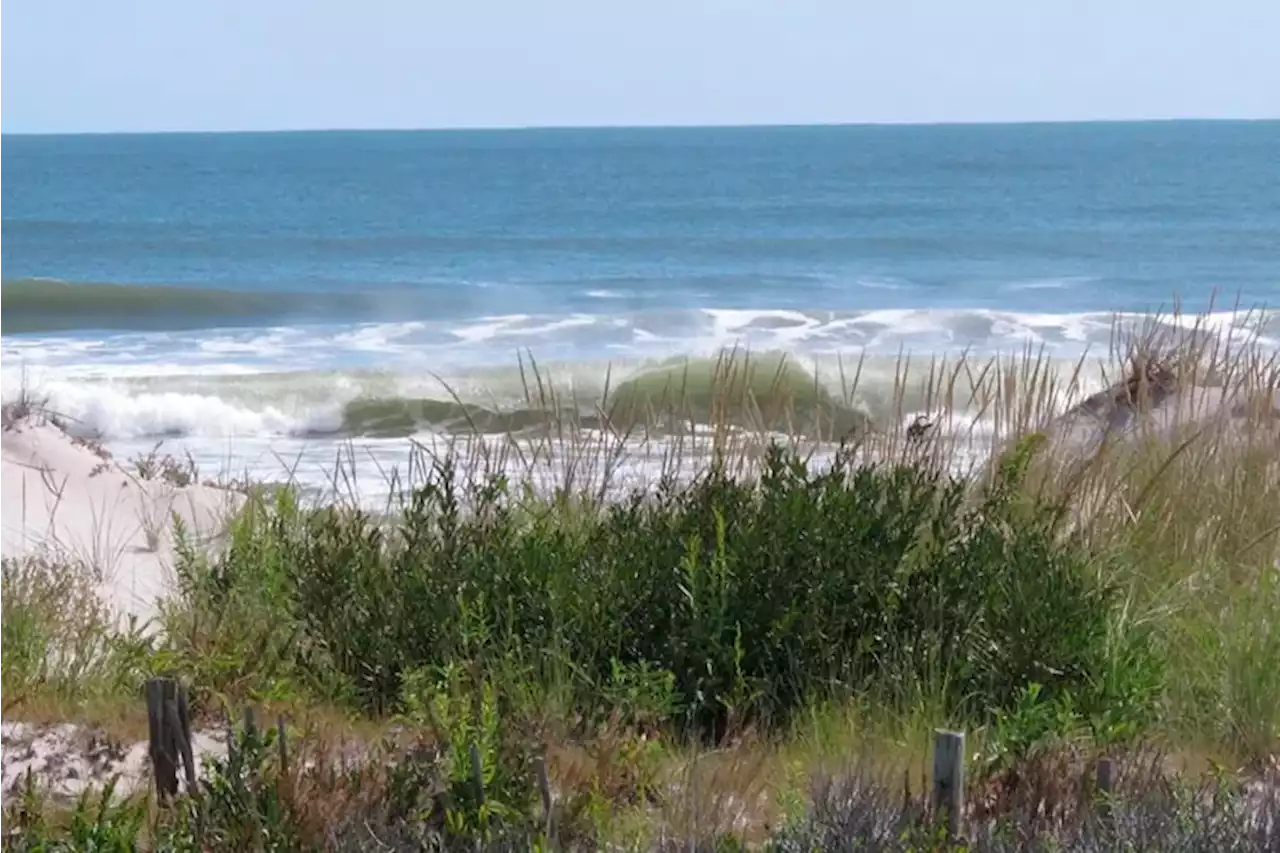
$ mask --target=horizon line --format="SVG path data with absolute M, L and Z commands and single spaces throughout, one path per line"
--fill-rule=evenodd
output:
M 620 130 L 723 130 L 849 128 L 1043 126 L 1101 124 L 1150 124 L 1269 123 L 1280 122 L 1279 115 L 1268 117 L 1174 117 L 1066 119 L 896 121 L 714 123 L 624 124 L 471 125 L 410 127 L 345 126 L 241 129 L 75 130 L 67 131 L 0 131 L 0 137 L 140 136 L 165 135 L 246 135 L 352 133 L 443 133 Z

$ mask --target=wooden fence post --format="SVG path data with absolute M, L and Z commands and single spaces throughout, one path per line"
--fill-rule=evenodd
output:
M 470 756 L 471 772 L 479 806 L 485 805 L 485 796 L 483 776 L 483 769 L 480 751 L 476 745 L 472 744 L 470 747 Z
M 952 838 L 958 837 L 962 826 L 964 803 L 964 774 L 965 736 L 963 732 L 936 730 L 933 767 L 933 804 L 936 815 L 945 813 L 948 831 Z
M 536 761 L 536 772 L 544 812 L 546 842 L 554 849 L 553 820 L 553 802 L 546 761 L 545 757 L 541 756 Z
M 278 743 L 280 762 L 280 767 L 282 774 L 287 774 L 288 770 L 288 757 L 287 734 L 284 715 L 279 715 L 277 721 Z
M 1115 780 L 1115 761 L 1109 757 L 1103 757 L 1098 760 L 1095 770 L 1095 780 L 1098 815 L 1104 831 L 1110 832 L 1112 824 L 1112 799 L 1114 794 Z
M 186 689 L 171 678 L 153 678 L 146 681 L 146 695 L 149 737 L 149 753 L 158 796 L 162 802 L 167 802 L 177 795 L 179 788 L 177 771 L 180 759 L 183 766 L 188 794 L 196 793 L 196 777 L 190 731 L 190 717 Z
M 176 699 L 165 706 L 171 711 L 171 726 L 176 731 L 177 743 L 183 762 L 187 793 L 192 796 L 197 792 L 196 771 L 191 736 L 188 692 L 184 684 L 176 682 Z
M 253 739 L 256 735 L 256 713 L 253 707 L 246 705 L 241 714 L 243 723 L 241 732 L 237 733 L 233 714 L 229 712 L 226 719 L 226 728 L 228 767 L 233 775 L 238 775 L 243 765 L 243 756 L 237 746 L 239 738 Z
M 243 722 L 246 735 L 256 734 L 256 710 L 251 706 L 246 706 L 243 710 Z

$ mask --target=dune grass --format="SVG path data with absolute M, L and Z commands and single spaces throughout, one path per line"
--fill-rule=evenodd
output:
M 974 794 L 991 802 L 973 849 L 1001 850 L 1032 829 L 1066 849 L 1105 849 L 1085 816 L 1037 825 L 1043 806 L 1027 791 L 1049 786 L 1074 804 L 1090 758 L 1104 750 L 1134 760 L 1155 746 L 1183 759 L 1208 755 L 1257 778 L 1273 763 L 1280 737 L 1280 421 L 1277 364 L 1193 328 L 1172 338 L 1140 333 L 1109 354 L 1125 380 L 1075 413 L 1088 424 L 1190 395 L 1230 394 L 1222 418 L 1172 416 L 1090 444 L 1073 443 L 1059 416 L 1089 389 L 1086 362 L 1065 378 L 1032 350 L 1006 360 L 901 362 L 893 416 L 826 421 L 828 430 L 786 430 L 836 398 L 814 392 L 802 417 L 778 417 L 807 381 L 779 362 L 740 375 L 741 353 L 725 356 L 726 393 L 680 402 L 675 367 L 611 394 L 579 421 L 532 368 L 528 409 L 559 413 L 534 430 L 458 440 L 441 451 L 419 450 L 405 470 L 387 473 L 389 502 L 378 514 L 360 508 L 350 459 L 335 468 L 331 493 L 317 506 L 289 486 L 255 492 L 231 526 L 226 550 L 206 555 L 177 529 L 179 583 L 146 653 L 114 690 L 135 689 L 146 673 L 169 672 L 188 679 L 203 717 L 244 703 L 330 709 L 395 728 L 388 767 L 339 796 L 334 785 L 313 797 L 340 816 L 325 824 L 293 786 L 237 794 L 272 799 L 286 849 L 320 833 L 334 849 L 361 844 L 410 845 L 414 834 L 526 847 L 540 831 L 536 761 L 549 763 L 562 841 L 664 849 L 671 844 L 773 843 L 775 849 L 828 849 L 835 835 L 881 834 L 881 849 L 946 849 L 944 842 L 908 833 L 932 725 L 959 725 L 973 733 Z M 1201 849 L 1210 823 L 1188 827 L 1195 799 L 1151 800 L 1132 788 L 1133 849 Z M 30 576 L 5 571 L 5 638 L 8 651 L 11 599 L 28 608 Z M 6 657 L 4 693 L 36 694 L 47 687 Z M 482 806 L 470 788 L 469 745 L 480 749 L 488 798 Z M 649 482 L 619 482 L 637 456 L 661 473 Z M 851 366 L 841 411 L 854 411 L 859 365 Z M 1235 824 L 1242 846 L 1261 838 L 1243 818 Z M 45 618 L 15 611 L 15 627 Z M 325 739 L 301 741 L 323 753 Z

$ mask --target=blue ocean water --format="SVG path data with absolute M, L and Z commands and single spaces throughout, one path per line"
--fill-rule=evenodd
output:
M 1116 312 L 1206 308 L 1216 291 L 1219 307 L 1274 305 L 1280 298 L 1280 121 L 1104 124 L 59 136 L 3 136 L 3 366 L 6 395 L 21 383 L 38 383 L 81 423 L 111 440 L 269 438 L 361 432 L 344 413 L 353 399 L 446 398 L 441 379 L 463 397 L 506 405 L 520 396 L 517 354 L 530 354 L 587 397 L 630 371 L 676 356 L 707 356 L 732 344 L 789 352 L 808 363 L 967 348 L 986 353 L 1040 345 L 1064 361 L 1108 341 Z M 1280 337 L 1275 314 L 1264 328 Z

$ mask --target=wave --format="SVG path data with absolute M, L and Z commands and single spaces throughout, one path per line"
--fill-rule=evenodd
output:
M 65 416 L 75 431 L 108 439 L 277 437 L 286 438 L 399 438 L 429 433 L 449 435 L 518 433 L 565 428 L 662 431 L 680 425 L 721 423 L 818 435 L 842 435 L 867 424 L 887 424 L 910 412 L 928 409 L 936 396 L 936 379 L 917 362 L 906 380 L 898 357 L 801 357 L 776 351 L 749 353 L 738 351 L 709 357 L 685 356 L 610 364 L 586 362 L 472 370 L 437 376 L 410 371 L 344 370 L 210 375 L 163 371 L 149 377 L 83 378 L 52 371 L 19 372 L 6 364 L 4 398 L 28 391 L 49 399 L 50 408 Z M 1066 380 L 1077 365 L 1073 359 L 1047 361 L 1045 367 Z M 972 390 L 961 378 L 951 403 L 961 407 Z
M 0 291 L 3 314 L 3 333 L 12 334 L 82 330 L 177 330 L 330 317 L 373 317 L 377 302 L 366 295 L 332 292 L 269 292 L 182 286 L 72 282 L 53 279 L 25 278 L 4 281 Z
M 344 285 L 333 281 L 311 290 L 262 290 L 159 284 L 115 284 L 28 278 L 6 280 L 0 290 L 4 334 L 46 346 L 38 337 L 63 332 L 123 332 L 192 334 L 190 344 L 212 355 L 220 343 L 246 353 L 257 345 L 234 335 L 269 331 L 287 337 L 271 344 L 321 344 L 324 349 L 411 353 L 432 346 L 481 346 L 509 359 L 512 348 L 537 347 L 563 357 L 613 358 L 619 356 L 710 352 L 740 342 L 758 349 L 870 349 L 975 347 L 985 350 L 1028 342 L 1065 346 L 1107 344 L 1118 315 L 1103 311 L 1053 312 L 1034 307 L 1051 300 L 1042 294 L 1075 289 L 1084 278 L 1049 278 L 1011 283 L 1004 288 L 1012 301 L 1008 308 L 929 305 L 930 291 L 896 279 L 856 278 L 849 281 L 767 281 L 706 276 L 658 281 L 623 277 L 585 281 L 550 281 L 378 283 L 358 290 L 325 289 Z M 1271 311 L 1265 334 L 1276 338 L 1278 312 Z M 318 326 L 336 332 L 322 341 Z M 379 335 L 392 330 L 389 349 Z M 1213 322 L 1237 322 L 1215 314 Z M 889 304 L 856 305 L 873 299 Z
M 572 419 L 585 428 L 628 427 L 680 402 L 683 416 L 701 423 L 728 419 L 748 423 L 785 409 L 811 424 L 853 424 L 861 416 L 880 422 L 930 407 L 925 390 L 931 356 L 968 354 L 972 361 L 1043 348 L 1049 369 L 1067 380 L 1086 352 L 1105 359 L 1118 326 L 1183 333 L 1200 322 L 1208 333 L 1231 331 L 1239 344 L 1252 333 L 1262 345 L 1280 349 L 1280 312 L 1154 318 L 1093 312 L 1051 314 L 959 308 L 902 308 L 863 310 L 690 308 L 597 315 L 542 314 L 252 330 L 118 336 L 6 336 L 3 342 L 5 398 L 28 384 L 87 432 L 122 439 L 181 436 L 396 437 L 420 433 L 519 433 Z M 745 380 L 726 411 L 716 372 L 726 349 L 752 352 L 761 378 Z M 516 351 L 536 356 L 538 375 L 516 361 Z M 786 406 L 771 397 L 770 384 L 781 375 Z M 902 357 L 911 354 L 912 381 L 901 387 Z M 180 299 L 226 291 L 181 291 Z M 5 285 L 4 296 L 25 298 Z

